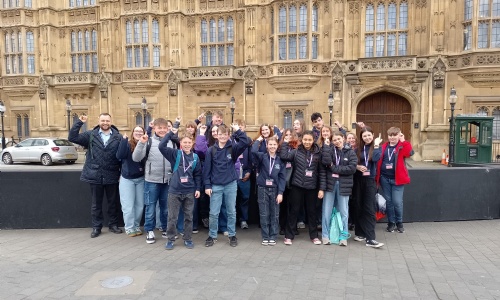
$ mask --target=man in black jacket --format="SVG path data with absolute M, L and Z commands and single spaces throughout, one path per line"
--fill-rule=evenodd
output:
M 116 127 L 111 124 L 111 116 L 107 113 L 102 113 L 99 117 L 99 125 L 88 131 L 79 133 L 81 127 L 87 120 L 87 116 L 82 115 L 69 132 L 68 140 L 72 142 L 80 145 L 88 149 L 80 180 L 90 184 L 92 196 L 92 203 L 91 210 L 93 230 L 91 234 L 91 238 L 95 238 L 101 234 L 103 219 L 102 204 L 105 192 L 108 203 L 109 231 L 118 234 L 123 232 L 118 226 L 118 185 L 120 174 L 120 161 L 115 157 L 121 140 L 121 136 Z

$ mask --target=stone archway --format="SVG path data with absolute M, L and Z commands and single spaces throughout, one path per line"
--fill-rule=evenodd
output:
M 405 136 L 409 139 L 411 136 L 412 113 L 410 104 L 407 99 L 399 95 L 388 92 L 380 92 L 368 96 L 361 100 L 358 104 L 356 112 L 356 121 L 360 122 L 361 121 L 372 128 L 375 134 L 381 133 L 384 140 L 387 140 L 386 133 L 391 126 L 399 127 Z

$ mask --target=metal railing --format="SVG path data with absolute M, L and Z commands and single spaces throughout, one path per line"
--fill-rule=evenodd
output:
M 493 141 L 492 146 L 492 162 L 495 163 L 500 163 L 500 140 L 496 140 L 498 141 Z

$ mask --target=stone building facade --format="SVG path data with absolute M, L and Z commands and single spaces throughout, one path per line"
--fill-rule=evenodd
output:
M 448 100 L 452 86 L 458 91 L 457 113 L 478 113 L 494 116 L 493 139 L 500 139 L 500 0 L 35 0 L 0 0 L 0 53 L 2 57 L 0 72 L 0 97 L 6 105 L 5 137 L 66 136 L 69 123 L 85 113 L 96 123 L 100 112 L 110 112 L 117 127 L 123 131 L 130 131 L 134 125 L 143 123 L 143 98 L 147 104 L 146 120 L 159 116 L 174 119 L 178 114 L 185 120 L 193 119 L 203 112 L 224 111 L 226 124 L 231 121 L 230 98 L 235 97 L 234 119 L 245 119 L 252 136 L 264 122 L 288 128 L 296 117 L 303 117 L 310 128 L 310 113 L 321 112 L 326 124 L 330 121 L 328 102 L 330 92 L 334 100 L 332 115 L 350 129 L 352 122 L 363 121 L 381 133 L 394 124 L 401 128 L 416 150 L 415 159 L 440 159 L 442 151 L 448 145 L 450 106 Z

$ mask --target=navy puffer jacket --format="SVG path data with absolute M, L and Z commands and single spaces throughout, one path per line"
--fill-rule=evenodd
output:
M 68 140 L 72 142 L 80 145 L 88 149 L 86 156 L 85 162 L 80 179 L 85 182 L 93 184 L 115 184 L 119 182 L 120 172 L 120 162 L 116 156 L 118 148 L 122 138 L 118 130 L 115 126 L 111 126 L 112 133 L 106 146 L 104 144 L 99 134 L 99 126 L 94 127 L 93 129 L 79 134 L 80 129 L 83 123 L 80 119 L 73 125 L 69 133 Z

